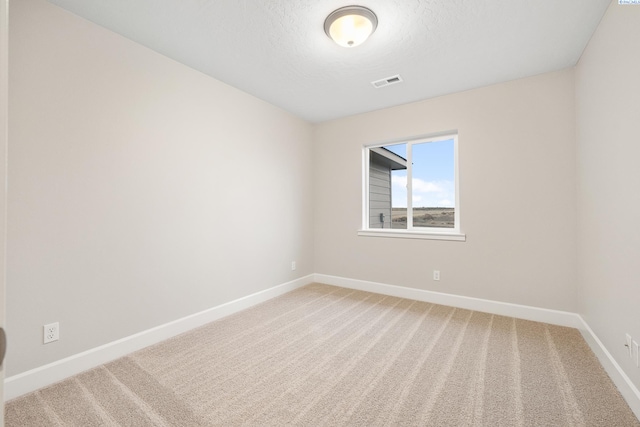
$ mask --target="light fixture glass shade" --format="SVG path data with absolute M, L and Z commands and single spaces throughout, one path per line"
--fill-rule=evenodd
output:
M 363 43 L 375 30 L 377 26 L 377 16 L 370 10 L 360 6 L 349 6 L 335 10 L 329 15 L 325 21 L 324 25 L 325 33 L 339 45 L 345 47 L 354 47 Z

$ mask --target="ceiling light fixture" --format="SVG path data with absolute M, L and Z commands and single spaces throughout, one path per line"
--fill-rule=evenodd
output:
M 339 45 L 345 47 L 354 47 L 363 43 L 376 30 L 378 21 L 376 16 L 370 9 L 360 6 L 347 6 L 334 11 L 325 19 L 324 26 L 325 33 Z

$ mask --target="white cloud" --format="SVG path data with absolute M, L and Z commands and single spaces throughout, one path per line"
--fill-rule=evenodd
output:
M 413 192 L 416 193 L 442 192 L 443 188 L 436 182 L 432 182 L 426 181 L 416 178 L 415 177 L 412 181 Z M 394 175 L 392 178 L 392 185 L 401 188 L 406 189 L 407 183 L 407 176 L 398 176 Z
M 454 207 L 455 203 L 455 194 L 453 182 L 449 181 L 426 181 L 416 178 L 412 181 L 413 193 L 413 205 L 416 207 Z M 407 176 L 392 175 L 392 181 L 393 205 L 396 207 L 406 207 L 406 199 L 407 197 L 406 190 Z
M 412 185 L 414 194 L 417 193 L 425 193 L 438 192 L 442 192 L 443 190 L 438 183 L 434 182 L 430 182 L 424 181 L 420 179 L 414 178 L 412 181 Z
M 405 188 L 406 188 L 407 181 L 407 177 L 405 176 L 392 175 L 392 185 L 396 187 Z
M 425 181 L 421 179 L 417 178 L 413 178 L 413 193 L 439 193 L 443 191 L 442 184 L 434 181 Z M 394 187 L 407 188 L 407 177 L 395 175 L 391 177 L 391 182 Z

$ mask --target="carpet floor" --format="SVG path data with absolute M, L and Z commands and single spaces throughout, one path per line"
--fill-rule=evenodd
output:
M 48 387 L 8 402 L 5 411 L 5 426 L 284 426 L 640 426 L 638 421 L 577 330 L 545 324 L 320 284 L 312 284 Z

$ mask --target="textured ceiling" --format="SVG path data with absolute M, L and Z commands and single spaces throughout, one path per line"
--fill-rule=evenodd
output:
M 55 4 L 184 64 L 313 122 L 318 122 L 561 69 L 575 65 L 611 0 L 363 0 L 356 3 L 374 10 L 380 23 L 375 33 L 363 45 L 350 49 L 339 47 L 326 36 L 323 30 L 324 19 L 331 11 L 353 3 L 337 0 L 49 0 Z M 373 88 L 370 82 L 400 73 L 405 82 L 378 89 Z

